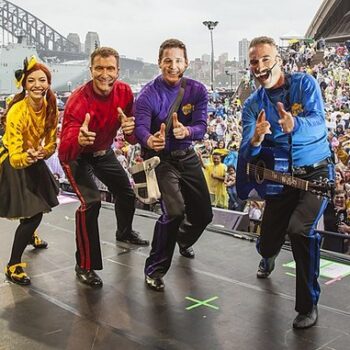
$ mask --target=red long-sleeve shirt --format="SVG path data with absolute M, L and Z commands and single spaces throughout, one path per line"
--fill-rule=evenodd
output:
M 69 99 L 65 108 L 62 127 L 59 151 L 59 159 L 63 162 L 68 162 L 76 159 L 80 153 L 91 153 L 103 150 L 110 149 L 117 132 L 121 125 L 117 109 L 119 106 L 127 116 L 131 116 L 133 101 L 133 95 L 130 86 L 125 83 L 120 81 L 116 81 L 111 92 L 108 96 L 102 96 L 95 93 L 93 89 L 92 80 L 73 92 Z M 89 146 L 81 147 L 78 142 L 79 130 L 85 119 L 86 113 L 90 113 L 89 131 L 95 132 L 96 136 L 94 144 Z M 126 140 L 130 143 L 135 144 L 136 140 L 133 134 L 130 136 L 126 136 Z

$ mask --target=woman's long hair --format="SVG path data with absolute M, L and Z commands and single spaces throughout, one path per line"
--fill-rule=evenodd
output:
M 38 70 L 42 70 L 45 74 L 47 78 L 49 86 L 51 83 L 52 77 L 48 68 L 44 65 L 40 63 L 35 63 L 33 67 L 29 70 L 24 73 L 24 77 L 22 81 L 22 86 L 23 90 L 20 93 L 16 94 L 12 100 L 7 107 L 5 112 L 1 119 L 1 123 L 5 129 L 6 123 L 6 117 L 10 109 L 14 105 L 18 102 L 24 99 L 26 95 L 25 85 L 28 77 L 31 73 Z M 45 132 L 46 134 L 50 130 L 55 127 L 56 123 L 57 115 L 57 104 L 56 97 L 50 87 L 46 93 L 47 106 L 46 109 Z

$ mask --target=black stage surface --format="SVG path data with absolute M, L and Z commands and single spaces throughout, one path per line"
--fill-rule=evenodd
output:
M 255 276 L 259 258 L 253 242 L 217 233 L 207 230 L 195 247 L 196 258 L 192 260 L 181 257 L 176 249 L 172 267 L 165 278 L 165 292 L 161 293 L 147 289 L 144 284 L 143 267 L 150 248 L 116 243 L 114 238 L 115 228 L 114 212 L 107 208 L 102 208 L 100 216 L 101 241 L 104 259 L 104 270 L 99 273 L 105 283 L 102 289 L 93 290 L 76 281 L 74 270 L 75 261 L 74 214 L 77 202 L 61 205 L 51 213 L 45 215 L 39 232 L 49 243 L 49 249 L 37 252 L 28 246 L 22 260 L 28 262 L 27 270 L 32 279 L 31 287 L 22 287 L 6 282 L 4 276 L 0 282 L 0 350 L 96 349 L 150 349 L 207 350 L 235 349 L 246 350 L 261 349 L 344 350 L 350 348 L 350 276 L 346 277 L 349 266 L 331 264 L 325 274 L 335 275 L 339 278 L 320 277 L 322 291 L 319 307 L 319 321 L 316 327 L 302 331 L 294 331 L 290 325 L 296 315 L 294 309 L 294 270 L 289 266 L 282 266 L 293 261 L 290 250 L 282 250 L 275 270 L 268 280 L 258 280 Z M 1 231 L 0 263 L 4 268 L 9 257 L 13 234 L 18 223 L 0 219 Z M 134 228 L 150 239 L 155 221 L 139 212 L 135 217 Z

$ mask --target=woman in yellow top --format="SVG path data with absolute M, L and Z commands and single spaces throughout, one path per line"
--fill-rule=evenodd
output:
M 26 285 L 30 284 L 30 279 L 22 268 L 27 265 L 21 262 L 21 257 L 26 246 L 31 243 L 33 235 L 40 223 L 44 212 L 48 212 L 58 204 L 57 196 L 58 190 L 53 176 L 48 169 L 44 161 L 54 153 L 56 146 L 56 133 L 58 118 L 55 96 L 50 88 L 51 80 L 51 74 L 45 65 L 36 62 L 33 56 L 29 61 L 25 60 L 23 69 L 15 72 L 18 85 L 23 87 L 23 91 L 15 95 L 10 103 L 2 120 L 5 127 L 5 132 L 0 145 L 0 217 L 11 219 L 21 219 L 15 234 L 10 260 L 5 271 L 6 277 L 17 284 Z

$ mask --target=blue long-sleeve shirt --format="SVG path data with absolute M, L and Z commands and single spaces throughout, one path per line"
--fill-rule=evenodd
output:
M 174 86 L 169 85 L 163 80 L 162 76 L 158 76 L 144 87 L 141 91 L 135 103 L 135 108 L 134 112 L 135 120 L 135 134 L 138 140 L 143 147 L 147 147 L 147 141 L 150 136 L 159 131 L 161 123 L 165 123 L 171 106 L 176 98 L 180 88 L 180 83 Z M 179 140 L 174 137 L 171 127 L 166 138 L 166 143 L 165 152 L 187 148 L 191 145 L 193 140 L 199 140 L 203 138 L 207 128 L 207 110 L 208 98 L 205 86 L 199 82 L 186 77 L 187 82 L 184 95 L 178 113 L 178 120 L 189 129 L 190 133 L 186 138 Z
M 262 146 L 270 146 L 282 148 L 289 151 L 291 147 L 291 159 L 294 166 L 298 166 L 311 165 L 324 159 L 331 155 L 329 144 L 327 138 L 323 100 L 319 86 L 316 80 L 310 75 L 303 73 L 294 73 L 287 79 L 287 85 L 281 88 L 269 90 L 261 87 L 256 91 L 245 101 L 242 114 L 243 130 L 242 142 L 240 149 L 240 156 L 248 160 L 252 157 L 259 154 Z M 258 115 L 263 108 L 266 114 L 266 120 L 270 122 L 272 134 L 266 134 L 261 146 L 255 147 L 250 144 L 251 139 L 254 134 L 257 119 Z M 283 132 L 278 122 L 280 118 L 277 108 L 277 102 L 282 102 L 286 110 L 290 110 L 294 117 L 294 128 L 290 135 Z

